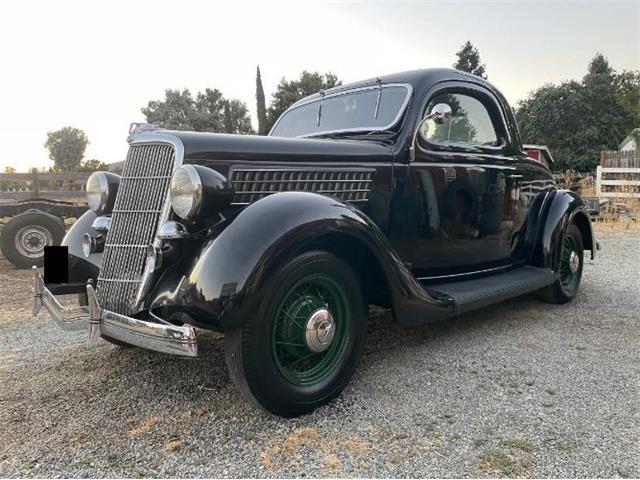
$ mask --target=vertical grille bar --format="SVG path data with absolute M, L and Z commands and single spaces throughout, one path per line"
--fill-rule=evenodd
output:
M 168 144 L 142 144 L 131 146 L 126 158 L 112 215 L 111 225 L 106 238 L 102 266 L 97 284 L 97 293 L 100 303 L 110 310 L 125 315 L 134 313 L 136 298 L 143 282 L 147 247 L 154 242 L 166 200 L 171 176 L 176 162 L 176 155 L 174 147 Z

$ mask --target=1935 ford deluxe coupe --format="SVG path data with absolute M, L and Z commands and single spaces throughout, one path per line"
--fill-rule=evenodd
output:
M 532 291 L 547 301 L 562 304 L 576 296 L 583 268 L 583 249 L 595 254 L 596 244 L 583 201 L 574 193 L 557 188 L 547 167 L 525 155 L 512 111 L 501 93 L 483 79 L 451 69 L 428 69 L 397 74 L 334 88 L 301 100 L 286 110 L 266 137 L 158 130 L 146 125 L 133 129 L 122 176 L 99 171 L 91 176 L 86 186 L 89 209 L 71 228 L 62 244 L 68 247 L 68 282 L 47 284 L 34 267 L 35 313 L 43 306 L 64 329 L 88 329 L 89 345 L 100 339 L 122 346 L 137 346 L 188 357 L 197 356 L 196 327 L 224 332 L 226 359 L 231 378 L 248 397 L 276 415 L 294 416 L 311 410 L 339 394 L 351 377 L 363 351 L 370 303 L 390 308 L 397 323 L 410 326 L 443 319 Z M 62 308 L 55 295 L 80 293 L 78 308 Z

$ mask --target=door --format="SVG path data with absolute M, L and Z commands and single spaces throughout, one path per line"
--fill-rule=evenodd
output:
M 442 124 L 430 119 L 422 124 L 414 161 L 398 169 L 395 197 L 399 200 L 393 211 L 394 217 L 403 222 L 403 226 L 395 231 L 392 237 L 397 251 L 411 267 L 415 275 L 421 278 L 454 275 L 500 267 L 510 264 L 517 207 L 519 175 L 513 157 L 507 155 L 508 135 L 499 105 L 490 93 L 479 87 L 473 89 L 466 87 L 443 87 L 426 99 L 423 116 L 439 103 L 445 103 L 451 107 L 452 117 Z

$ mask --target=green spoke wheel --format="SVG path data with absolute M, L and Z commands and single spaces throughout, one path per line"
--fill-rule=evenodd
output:
M 573 291 L 579 281 L 579 269 L 581 261 L 579 256 L 577 242 L 571 235 L 567 235 L 564 240 L 560 263 L 560 280 L 564 288 L 568 291 Z
M 550 303 L 561 304 L 572 300 L 578 292 L 581 280 L 583 268 L 583 247 L 582 236 L 580 230 L 575 223 L 571 223 L 567 229 L 562 243 L 558 268 L 557 272 L 558 274 L 557 280 L 552 284 L 540 291 L 540 297 L 544 300 Z
M 337 366 L 344 352 L 349 333 L 352 315 L 346 292 L 339 283 L 326 274 L 312 274 L 296 283 L 281 302 L 277 311 L 272 334 L 272 346 L 274 358 L 280 372 L 287 380 L 296 385 L 305 386 L 313 385 L 325 379 Z
M 225 329 L 225 356 L 231 379 L 248 398 L 274 414 L 287 417 L 300 415 L 328 402 L 339 394 L 351 378 L 362 355 L 367 328 L 367 307 L 359 279 L 349 263 L 329 252 L 314 250 L 297 255 L 274 270 L 255 295 L 246 310 L 247 318 L 243 326 Z

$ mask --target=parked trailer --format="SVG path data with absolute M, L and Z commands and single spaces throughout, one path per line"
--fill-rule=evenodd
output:
M 59 245 L 65 234 L 65 219 L 80 217 L 88 208 L 86 203 L 61 200 L 48 197 L 82 198 L 85 193 L 81 190 L 73 190 L 77 186 L 83 186 L 89 173 L 40 174 L 35 171 L 28 173 L 0 174 L 0 183 L 12 182 L 21 187 L 18 191 L 0 191 L 0 200 L 6 203 L 0 203 L 0 218 L 8 220 L 0 232 L 0 249 L 7 260 L 19 268 L 29 268 L 33 265 L 42 265 L 44 260 L 44 246 L 49 245 Z M 61 191 L 40 191 L 40 182 L 48 182 L 52 181 L 60 183 Z

